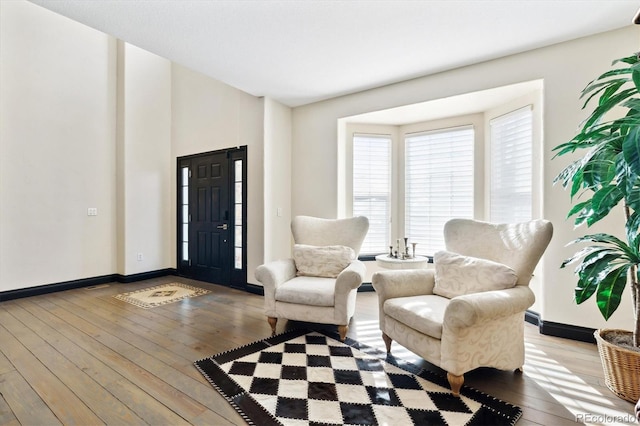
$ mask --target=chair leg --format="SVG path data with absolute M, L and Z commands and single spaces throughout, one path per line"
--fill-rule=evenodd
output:
M 382 333 L 382 338 L 384 342 L 386 347 L 387 353 L 391 353 L 391 346 L 392 340 L 389 336 L 384 333 Z
M 345 341 L 347 332 L 348 330 L 348 325 L 338 325 L 338 331 L 340 336 L 340 340 L 343 341 Z
M 274 317 L 267 317 L 267 320 L 270 326 L 272 331 L 272 335 L 275 335 L 276 333 L 276 326 L 278 319 Z
M 447 372 L 447 378 L 451 388 L 452 394 L 458 398 L 460 394 L 460 390 L 464 381 L 464 377 L 463 375 L 457 376 Z

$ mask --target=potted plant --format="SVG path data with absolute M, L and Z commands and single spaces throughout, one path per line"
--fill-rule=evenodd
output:
M 585 99 L 583 108 L 597 100 L 591 113 L 580 126 L 578 134 L 569 141 L 555 147 L 556 157 L 580 151 L 585 153 L 565 168 L 554 180 L 570 190 L 573 205 L 568 214 L 577 226 L 584 224 L 588 227 L 606 217 L 614 208 L 623 208 L 625 216 L 624 238 L 602 233 L 584 235 L 571 243 L 589 243 L 560 265 L 578 264 L 575 270 L 578 280 L 575 290 L 575 301 L 579 304 L 593 297 L 603 317 L 607 320 L 618 308 L 624 292 L 630 290 L 633 304 L 635 323 L 632 331 L 614 330 L 596 330 L 595 336 L 603 363 L 606 385 L 617 395 L 635 403 L 640 397 L 640 294 L 638 267 L 640 260 L 640 57 L 635 55 L 615 60 L 611 69 L 588 84 L 580 96 Z

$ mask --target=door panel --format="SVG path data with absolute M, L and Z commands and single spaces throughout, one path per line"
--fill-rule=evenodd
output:
M 190 187 L 192 203 L 189 207 L 193 213 L 190 225 L 190 248 L 194 278 L 202 279 L 212 282 L 228 285 L 229 281 L 232 252 L 232 247 L 229 243 L 229 225 L 224 219 L 229 217 L 229 192 L 228 159 L 226 153 L 219 153 L 192 159 L 192 169 L 197 171 L 190 181 Z
M 246 286 L 246 147 L 178 158 L 178 268 L 181 275 L 218 284 L 242 287 Z

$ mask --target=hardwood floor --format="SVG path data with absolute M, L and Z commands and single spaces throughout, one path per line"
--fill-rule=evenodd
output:
M 168 425 L 189 424 L 219 425 L 246 424 L 243 420 L 193 366 L 193 361 L 267 337 L 270 329 L 262 310 L 262 297 L 233 289 L 175 277 L 164 278 L 128 284 L 112 284 L 0 302 L 0 425 L 107 424 L 111 425 L 136 424 Z M 540 335 L 534 326 L 526 324 L 526 361 L 523 374 L 488 369 L 479 369 L 465 375 L 465 384 L 521 407 L 524 413 L 517 425 L 636 424 L 632 415 L 633 405 L 614 396 L 605 386 L 595 345 Z M 212 290 L 209 294 L 152 309 L 142 309 L 116 299 L 114 295 L 168 282 L 181 282 Z M 375 293 L 358 293 L 358 308 L 347 335 L 364 343 L 384 349 L 377 321 L 377 301 Z M 395 343 L 391 352 L 440 372 Z M 278 326 L 278 332 L 293 325 L 281 320 Z

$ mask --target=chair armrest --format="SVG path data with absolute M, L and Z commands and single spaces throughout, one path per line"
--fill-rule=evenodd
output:
M 354 260 L 336 277 L 336 294 L 345 294 L 354 289 L 358 288 L 362 283 L 364 279 L 366 271 L 366 267 L 362 261 Z
M 257 268 L 255 274 L 257 280 L 263 284 L 264 298 L 264 306 L 265 314 L 269 317 L 276 317 L 277 315 L 275 308 L 275 296 L 276 288 L 280 285 L 296 276 L 297 270 L 293 259 L 283 259 L 270 262 L 262 265 Z
M 433 294 L 433 289 L 435 282 L 435 273 L 433 269 L 414 269 L 412 270 L 404 270 L 382 271 L 374 273 L 372 277 L 372 284 L 378 296 L 379 322 L 379 326 L 383 333 L 387 333 L 386 326 L 386 316 L 384 312 L 384 305 L 386 300 L 399 297 L 404 297 Z
M 364 263 L 358 260 L 354 260 L 337 276 L 335 282 L 334 305 L 334 321 L 339 325 L 347 325 L 355 312 L 357 288 L 361 285 L 365 277 L 366 269 Z
M 268 292 L 275 292 L 275 289 L 281 284 L 295 277 L 297 272 L 294 260 L 292 259 L 283 259 L 270 262 L 262 265 L 257 268 L 255 274 L 257 280 L 263 284 L 265 294 Z
M 482 323 L 488 320 L 493 320 L 497 318 L 509 316 L 526 310 L 534 303 L 535 297 L 529 286 L 517 286 L 513 288 L 469 294 L 452 298 L 445 312 L 443 324 L 452 329 L 466 328 L 478 323 Z
M 433 289 L 435 282 L 435 272 L 431 269 L 414 269 L 410 270 L 404 270 L 382 271 L 374 273 L 372 277 L 372 284 L 381 302 L 388 299 L 402 297 L 433 294 Z

